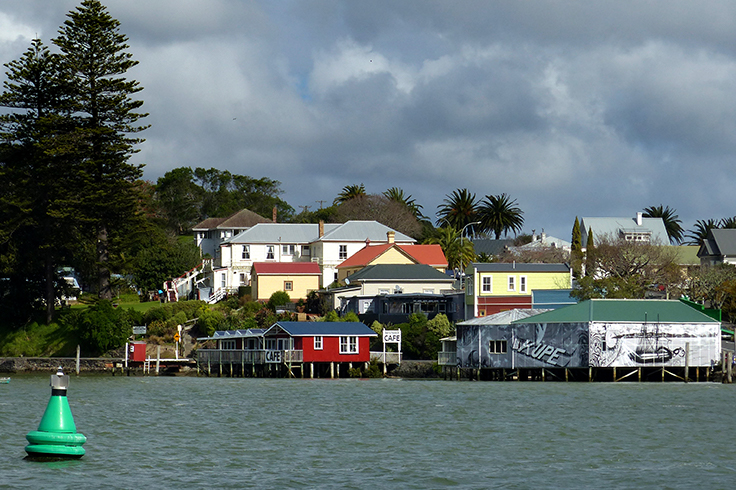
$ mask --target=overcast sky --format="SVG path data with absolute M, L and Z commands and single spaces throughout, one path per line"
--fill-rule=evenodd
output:
M 645 1 L 573 2 L 536 0 L 532 2 L 447 1 L 109 0 L 103 2 L 129 38 L 131 54 L 141 63 L 128 74 L 140 82 L 149 128 L 134 162 L 145 164 L 144 177 L 154 182 L 167 171 L 182 166 L 214 168 L 282 181 L 283 197 L 298 213 L 303 205 L 318 209 L 320 200 L 331 202 L 343 186 L 364 183 L 369 194 L 398 186 L 417 200 L 425 214 L 434 218 L 439 203 L 456 188 L 467 188 L 480 197 L 508 192 L 524 211 L 526 233 L 534 229 L 568 240 L 575 216 L 633 216 L 647 206 L 663 204 L 675 208 L 687 230 L 698 220 L 736 215 L 736 1 Z M 36 35 L 48 45 L 77 0 L 0 0 L 0 62 L 18 59 Z

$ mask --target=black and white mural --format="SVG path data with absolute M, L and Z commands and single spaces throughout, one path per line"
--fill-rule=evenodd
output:
M 710 324 L 676 324 L 656 323 L 634 324 L 610 323 L 592 323 L 590 327 L 590 365 L 594 367 L 625 367 L 670 366 L 685 367 L 686 344 L 689 344 L 689 366 L 710 366 L 719 361 L 721 348 L 720 325 L 716 323 Z
M 587 367 L 589 351 L 587 323 L 565 324 L 530 324 L 508 325 L 457 325 L 457 350 L 459 367 L 468 368 L 482 368 L 499 368 L 568 367 Z

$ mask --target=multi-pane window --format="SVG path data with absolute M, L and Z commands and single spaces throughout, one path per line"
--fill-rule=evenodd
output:
M 342 260 L 347 259 L 347 245 L 339 245 L 339 259 L 341 259 Z
M 284 281 L 284 291 L 293 291 L 293 281 Z
M 340 354 L 358 354 L 358 337 L 354 336 L 340 336 Z
M 321 336 L 315 336 L 314 339 L 314 350 L 322 350 L 323 348 L 323 337 Z
M 301 248 L 301 255 L 304 256 L 311 256 L 311 250 L 309 245 L 303 245 Z
M 527 277 L 525 276 L 520 276 L 519 279 L 519 288 L 520 292 L 524 293 L 527 292 Z
M 515 291 L 515 276 L 508 276 L 508 291 Z
M 482 278 L 482 287 L 481 291 L 484 293 L 491 293 L 492 291 L 492 277 L 490 276 L 485 276 L 483 277 Z
M 242 255 L 242 259 L 250 259 L 250 254 L 249 245 L 245 245 L 243 246 Z
M 282 245 L 282 255 L 294 255 L 295 250 L 295 246 L 293 244 L 289 245 L 286 244 Z
M 221 287 L 224 288 L 226 287 L 226 273 L 222 273 L 221 276 Z
M 275 259 L 275 253 L 274 246 L 272 245 L 267 245 L 266 250 L 266 258 L 267 260 L 271 260 Z
M 232 350 L 236 348 L 236 342 L 233 338 L 228 340 L 221 340 L 220 343 L 220 348 L 223 350 Z
M 507 353 L 507 340 L 489 340 L 489 352 L 492 354 L 502 354 Z

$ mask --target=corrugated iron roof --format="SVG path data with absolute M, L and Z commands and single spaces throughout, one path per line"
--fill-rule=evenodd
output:
M 458 323 L 458 325 L 507 325 L 515 321 L 549 311 L 548 309 L 513 309 L 482 317 L 478 317 Z
M 265 332 L 266 335 L 278 327 L 291 336 L 363 336 L 376 337 L 378 334 L 366 325 L 360 322 L 290 322 L 286 321 L 276 323 Z
M 573 323 L 596 322 L 641 323 L 720 323 L 710 317 L 677 300 L 594 299 L 593 299 L 573 305 L 567 306 L 531 317 L 519 320 L 513 323 Z
M 322 240 L 327 241 L 364 241 L 367 239 L 371 241 L 382 242 L 387 242 L 387 232 L 392 231 L 396 232 L 394 238 L 395 242 L 413 243 L 417 240 L 410 237 L 376 221 L 351 220 L 335 228 L 329 230 L 325 227 L 325 234 Z
M 396 248 L 418 263 L 425 264 L 435 267 L 447 267 L 447 261 L 440 246 L 436 244 L 428 245 L 387 244 L 378 245 L 368 245 L 341 263 L 338 268 L 366 266 L 378 257 L 382 255 L 392 248 Z
M 474 267 L 479 272 L 509 272 L 513 271 L 522 272 L 570 272 L 570 268 L 568 264 L 554 263 L 524 263 L 517 262 L 513 263 L 474 263 L 470 264 L 470 267 Z
M 252 266 L 255 274 L 260 275 L 270 274 L 285 275 L 321 275 L 321 271 L 319 266 L 317 263 L 307 262 L 255 262 Z
M 348 277 L 351 283 L 355 282 L 371 280 L 413 281 L 438 281 L 448 283 L 452 283 L 454 279 L 426 264 L 378 264 L 366 267 Z

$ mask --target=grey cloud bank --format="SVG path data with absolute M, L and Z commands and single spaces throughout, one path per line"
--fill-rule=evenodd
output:
M 182 166 L 215 167 L 256 177 L 267 176 L 283 182 L 284 199 L 292 205 L 318 207 L 317 200 L 331 201 L 343 186 L 363 182 L 370 193 L 400 186 L 424 206 L 424 213 L 432 216 L 447 193 L 465 186 L 479 196 L 508 192 L 524 210 L 526 227 L 568 239 L 575 216 L 631 216 L 646 206 L 664 204 L 676 208 L 685 228 L 691 228 L 695 220 L 736 215 L 733 197 L 736 106 L 735 4 L 731 2 L 579 2 L 285 1 L 109 1 L 103 2 L 121 25 L 139 65 L 129 74 L 143 85 L 142 96 L 151 126 L 134 161 L 146 164 L 144 177 L 154 181 L 170 169 Z M 37 34 L 48 45 L 68 11 L 79 5 L 76 1 L 0 0 L 0 61 L 17 59 Z

